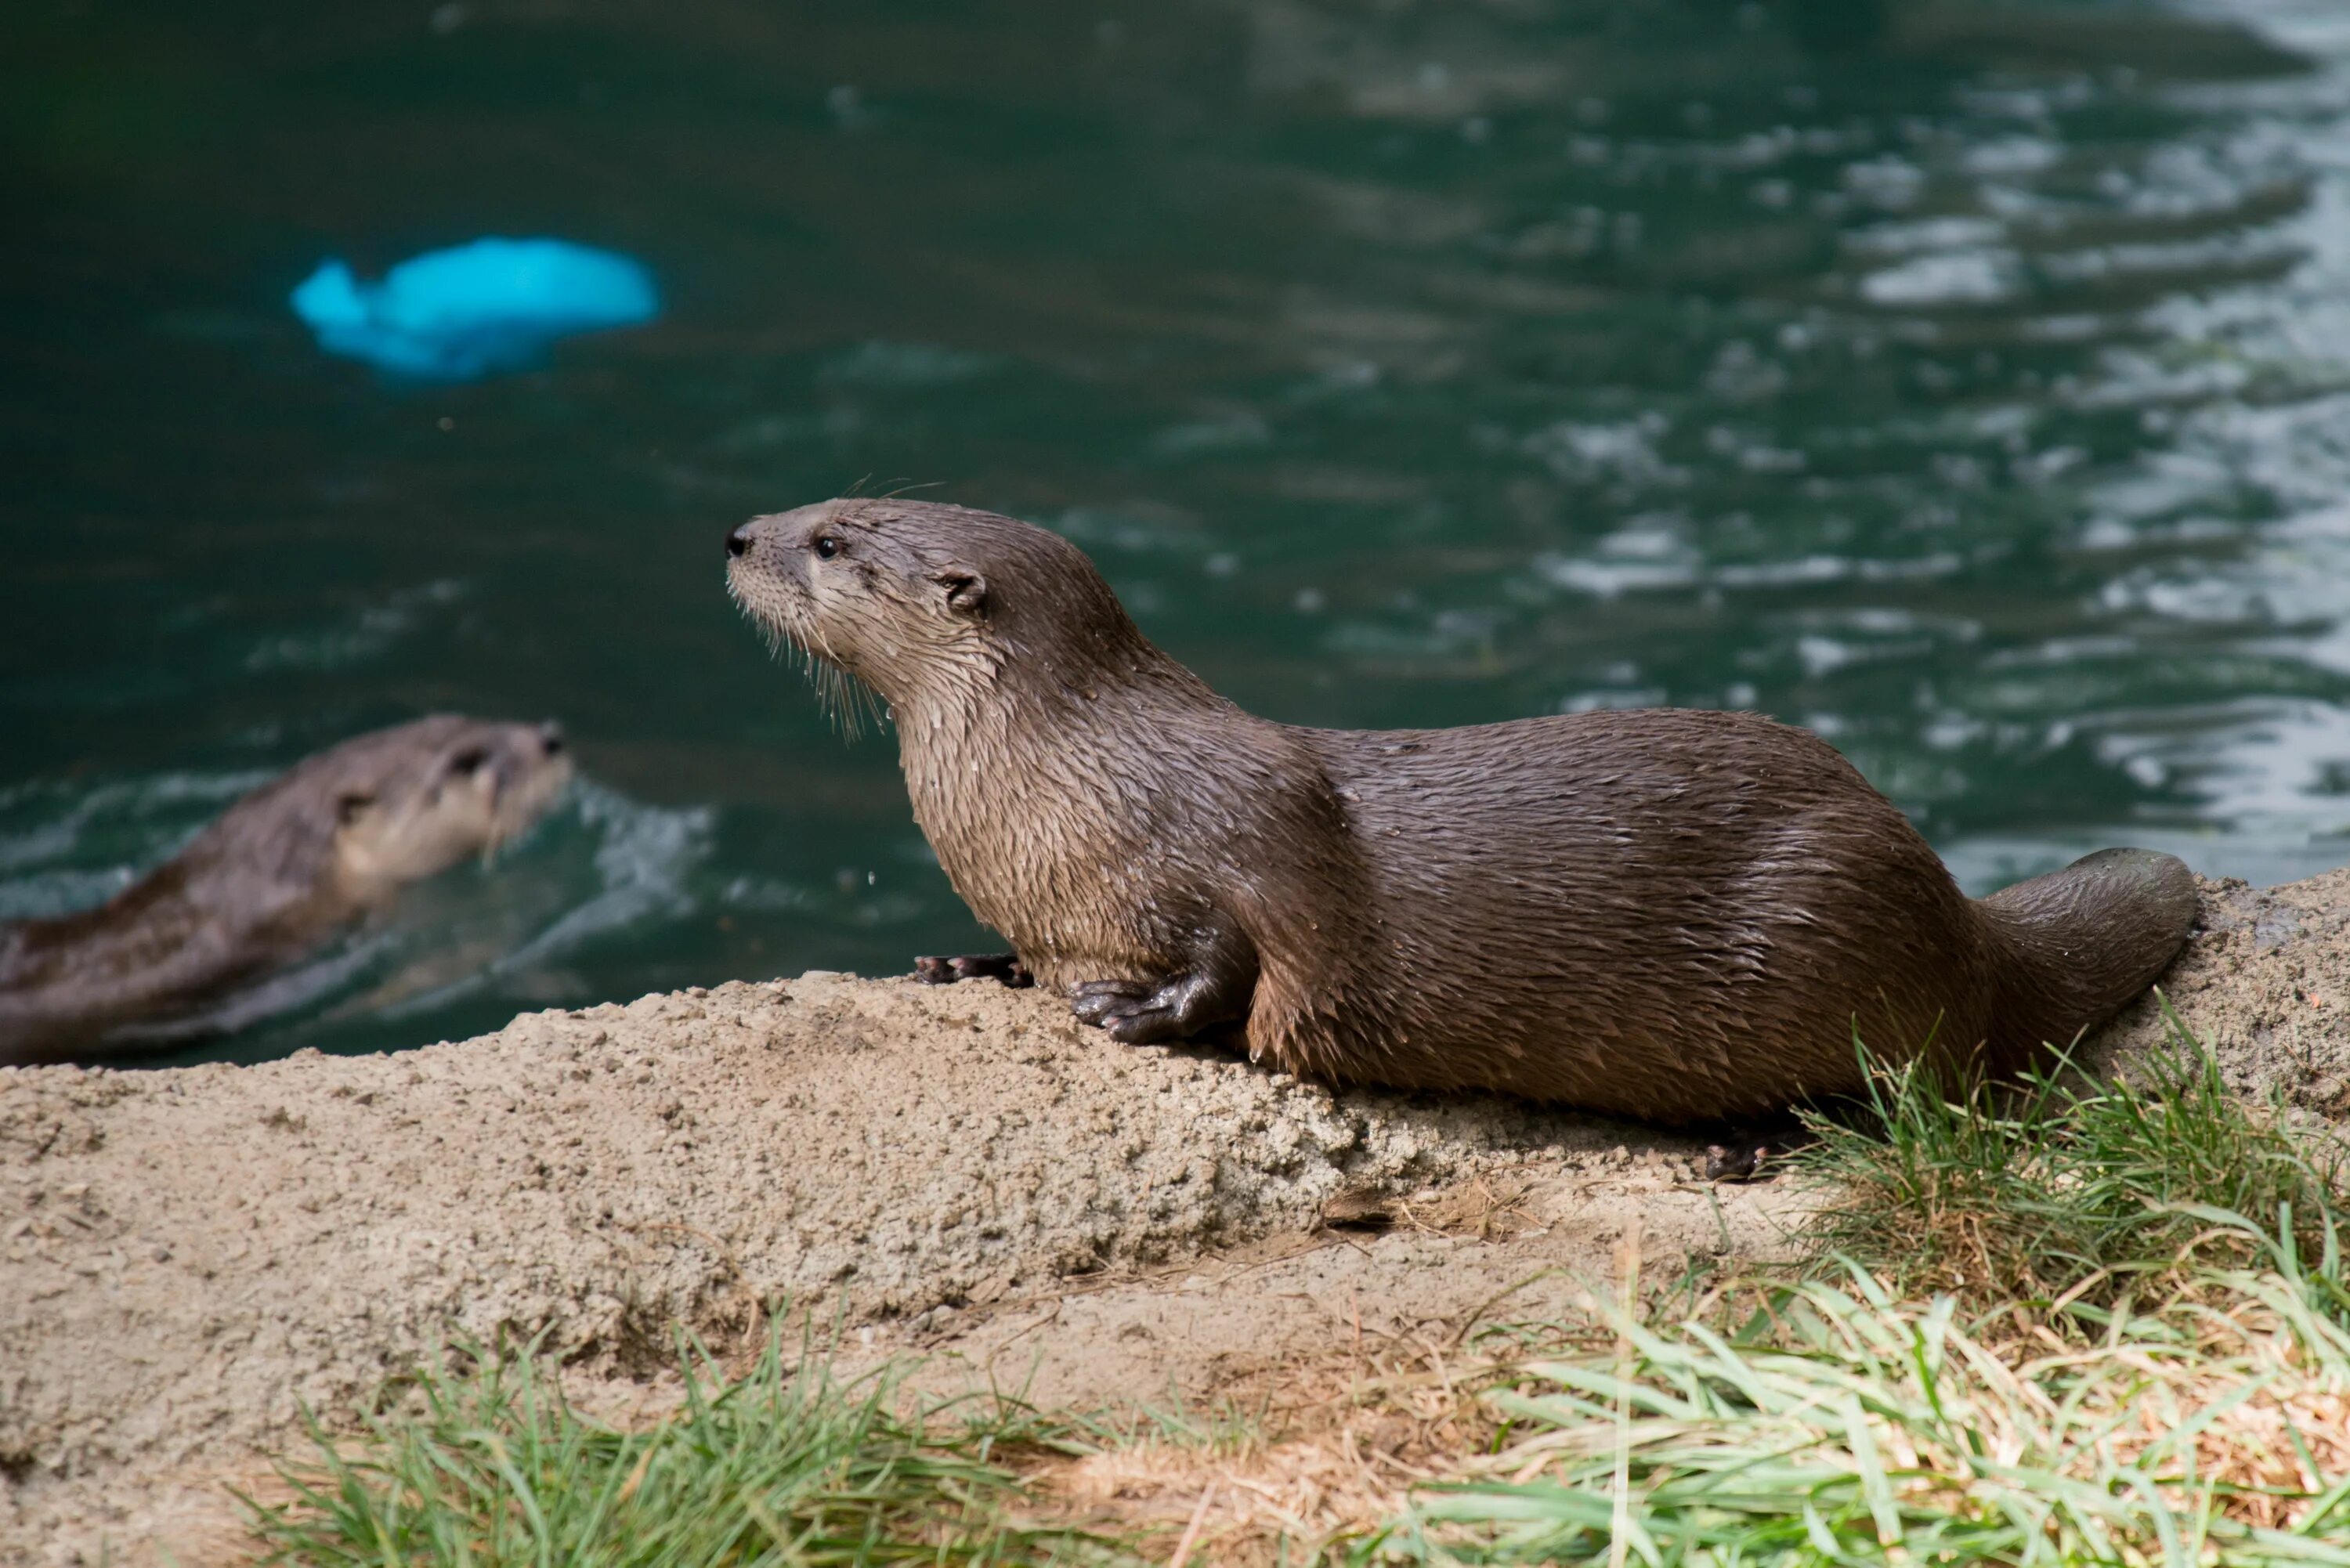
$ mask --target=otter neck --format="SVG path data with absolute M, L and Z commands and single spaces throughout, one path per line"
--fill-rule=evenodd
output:
M 1150 799 L 1170 729 L 1191 716 L 1237 712 L 1191 672 L 1139 639 L 1131 659 L 1073 670 L 1024 657 L 999 661 L 983 678 L 928 686 L 895 706 L 904 774 L 917 820 L 958 892 L 979 916 L 1047 974 L 1066 958 L 1113 962 L 1127 945 L 1121 933 L 1098 929 L 1101 880 L 1144 849 L 1135 839 L 1158 815 Z
M 1149 733 L 1174 713 L 1233 711 L 1232 706 L 1186 668 L 1139 638 L 1125 658 L 1068 669 L 1019 656 L 965 658 L 937 678 L 883 692 L 900 736 L 901 758 L 920 811 L 924 794 L 993 790 L 993 778 L 1014 784 L 1049 758 L 1037 744 L 1038 735 L 1072 735 L 1077 751 L 1094 744 L 1147 744 Z

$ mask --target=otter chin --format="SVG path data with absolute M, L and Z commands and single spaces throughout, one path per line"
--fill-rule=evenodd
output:
M 558 727 L 439 715 L 359 736 L 316 754 L 238 800 L 169 861 L 101 906 L 59 918 L 0 924 L 0 1064 L 68 1060 L 133 1050 L 237 991 L 305 957 L 347 926 L 390 903 L 402 889 L 518 837 L 548 811 L 572 775 L 572 761 Z
M 930 502 L 850 499 L 755 519 L 727 535 L 729 592 L 769 634 L 870 689 L 890 707 L 915 815 L 958 892 L 1014 953 L 923 962 L 925 978 L 1028 975 L 1067 994 L 1077 1017 L 1134 1044 L 1237 1028 L 1254 1059 L 1326 1081 L 1500 1092 L 1666 1123 L 1742 1121 L 1864 1086 L 1856 1037 L 1880 1059 L 2010 1072 L 2044 1042 L 2069 1042 L 2143 992 L 2182 948 L 2198 913 L 2194 878 L 2172 856 L 2116 848 L 1979 900 L 1966 897 L 1908 819 L 1818 736 L 1748 712 L 1607 711 L 1449 729 L 1357 732 L 1288 725 L 1248 714 L 1144 639 L 1084 553 L 1056 535 L 1005 516 Z

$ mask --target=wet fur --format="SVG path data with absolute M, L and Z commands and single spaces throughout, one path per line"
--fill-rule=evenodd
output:
M 1081 551 L 1055 535 L 1005 517 L 925 502 L 853 499 L 756 521 L 736 534 L 729 589 L 769 630 L 873 687 L 894 711 L 913 810 L 957 890 L 1045 985 L 1079 991 L 1079 1012 L 1139 1039 L 1185 1013 L 1187 976 L 1217 991 L 1200 1016 L 1243 1018 L 1253 1057 L 1328 1081 L 1494 1090 L 1679 1124 L 1752 1116 L 1860 1086 L 1854 1033 L 1887 1057 L 1920 1052 L 2007 1070 L 2043 1041 L 2069 1041 L 2144 991 L 2183 945 L 2197 911 L 2192 877 L 2170 856 L 2114 850 L 1981 901 L 1967 898 L 1908 821 L 1818 737 L 1748 713 L 1607 711 L 1450 730 L 1371 732 L 1304 729 L 1246 714 L 1143 639 Z M 827 534 L 842 545 L 832 561 L 811 550 Z M 1155 987 L 1172 1012 L 1130 999 Z
M 441 715 L 359 737 L 312 757 L 242 798 L 196 836 L 178 856 L 101 906 L 61 917 L 0 925 L 0 1064 L 74 1059 L 130 1047 L 124 1035 L 168 1023 L 288 965 L 406 885 L 469 855 L 486 854 L 540 815 L 569 774 L 569 759 L 548 753 L 549 729 Z M 484 785 L 495 798 L 439 834 L 402 836 L 397 830 L 439 809 L 456 759 L 479 754 Z M 359 860 L 354 834 L 383 853 Z

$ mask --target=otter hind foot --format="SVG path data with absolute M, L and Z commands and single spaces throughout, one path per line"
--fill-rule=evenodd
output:
M 924 956 L 915 959 L 914 975 L 920 981 L 931 984 L 950 984 L 967 980 L 993 978 L 1011 990 L 1032 987 L 1035 977 L 1015 953 L 942 957 Z
M 1736 1137 L 1727 1143 L 1710 1143 L 1705 1152 L 1703 1179 L 1711 1183 L 1743 1183 L 1762 1179 L 1777 1172 L 1770 1168 L 1774 1151 L 1767 1139 Z
M 1709 1182 L 1746 1183 L 1770 1180 L 1785 1168 L 1786 1156 L 1816 1141 L 1808 1129 L 1796 1121 L 1782 1120 L 1764 1126 L 1746 1126 L 1731 1129 L 1722 1141 L 1707 1146 L 1702 1178 Z
M 1122 1044 L 1152 1044 L 1179 1040 L 1245 1014 L 1245 991 L 1236 1004 L 1232 981 L 1212 971 L 1193 971 L 1155 986 L 1147 981 L 1107 980 L 1079 983 L 1071 992 L 1072 1010 L 1080 1022 L 1098 1026 Z
M 1097 1026 L 1124 1044 L 1149 1044 L 1176 1040 L 1187 1032 L 1175 1014 L 1180 999 L 1170 994 L 1183 982 L 1156 988 L 1140 981 L 1100 981 L 1081 983 L 1072 991 L 1072 1011 L 1081 1022 Z

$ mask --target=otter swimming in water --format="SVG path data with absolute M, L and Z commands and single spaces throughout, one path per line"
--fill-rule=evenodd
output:
M 546 812 L 568 781 L 572 765 L 558 728 L 440 715 L 362 735 L 313 756 L 238 800 L 170 861 L 98 908 L 60 917 L 0 924 L 0 1065 L 69 1060 L 136 1047 L 123 1037 L 182 1019 L 299 959 L 360 916 L 385 906 L 401 889 L 517 836 Z
M 2069 1042 L 2145 991 L 2183 946 L 2198 912 L 2193 877 L 2174 857 L 2111 849 L 1981 900 L 1967 898 L 1906 817 L 1816 735 L 1744 712 L 1606 711 L 1452 729 L 1363 732 L 1295 727 L 1249 715 L 1145 639 L 1087 557 L 1066 539 L 1016 520 L 950 505 L 892 499 L 834 501 L 752 521 L 727 535 L 729 591 L 768 632 L 865 683 L 890 706 L 915 815 L 959 894 L 1017 956 L 929 962 L 933 978 L 992 972 L 1064 989 L 1079 1018 L 1136 1044 L 1242 1024 L 1252 1057 L 1327 1081 L 1496 1091 L 1671 1124 L 1750 1119 L 1863 1086 L 1855 1033 L 1877 1054 L 2012 1069 L 2043 1042 Z

